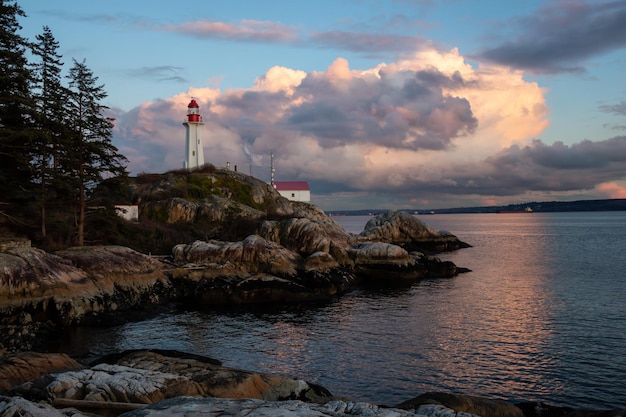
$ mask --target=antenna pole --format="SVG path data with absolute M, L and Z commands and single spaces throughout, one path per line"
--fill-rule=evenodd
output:
M 270 171 L 271 177 L 271 183 L 272 187 L 275 187 L 275 180 L 274 182 L 275 172 L 273 158 L 273 152 L 271 152 L 270 157 L 270 165 L 271 173 Z

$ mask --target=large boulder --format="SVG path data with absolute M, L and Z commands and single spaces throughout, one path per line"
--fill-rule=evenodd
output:
M 378 241 L 396 244 L 405 248 L 410 251 L 427 251 L 436 253 L 454 250 L 470 246 L 468 244 L 461 241 L 451 233 L 444 231 L 438 231 L 427 225 L 415 216 L 403 211 L 388 211 L 369 220 L 360 234 L 361 239 L 367 241 Z
M 175 246 L 172 251 L 174 262 L 180 265 L 191 263 L 195 264 L 222 265 L 230 264 L 235 265 L 237 269 L 250 273 L 266 273 L 278 276 L 295 276 L 299 265 L 302 261 L 302 257 L 296 253 L 274 242 L 265 239 L 257 235 L 251 235 L 239 242 L 225 242 L 213 240 L 205 242 L 201 241 L 196 241 L 190 244 L 183 244 Z
M 202 305 L 218 305 L 309 301 L 323 299 L 342 293 L 352 284 L 353 278 L 349 271 L 342 270 L 336 261 L 329 255 L 324 252 L 316 253 L 305 259 L 297 253 L 257 235 L 252 235 L 239 242 L 225 242 L 212 240 L 207 242 L 197 241 L 187 245 L 177 245 L 173 250 L 173 260 L 179 267 L 171 272 L 171 280 L 176 289 L 178 299 Z
M 99 402 L 101 408 L 106 409 L 108 404 L 152 404 L 165 399 L 183 396 L 231 398 L 250 398 L 268 401 L 297 400 L 323 403 L 333 399 L 332 395 L 322 387 L 285 376 L 252 372 L 221 366 L 219 362 L 205 357 L 173 351 L 160 351 L 139 350 L 112 354 L 97 361 L 90 367 L 82 369 L 61 371 L 38 376 L 13 388 L 10 394 L 19 395 L 31 401 L 44 401 L 55 404 L 81 406 L 96 408 Z
M 326 216 L 313 218 L 305 217 L 294 217 L 280 221 L 266 221 L 261 224 L 258 233 L 266 239 L 273 241 L 304 256 L 308 256 L 319 251 L 328 253 L 341 263 L 348 261 L 347 250 L 355 240 L 355 237 L 346 232 L 337 222 Z

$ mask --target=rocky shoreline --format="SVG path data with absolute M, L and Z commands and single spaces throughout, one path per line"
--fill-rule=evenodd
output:
M 428 277 L 449 278 L 466 270 L 448 262 L 442 262 L 437 257 L 414 250 L 420 242 L 430 249 L 437 247 L 449 250 L 469 246 L 450 234 L 434 231 L 414 217 L 402 212 L 390 212 L 378 218 L 358 236 L 348 233 L 331 219 L 316 212 L 314 216 L 262 222 L 257 232 L 238 242 L 211 240 L 175 245 L 170 257 L 154 257 L 121 246 L 99 246 L 77 247 L 50 253 L 24 245 L 5 248 L 0 254 L 0 324 L 4 330 L 0 336 L 0 348 L 10 351 L 30 350 L 42 334 L 69 326 L 107 324 L 122 316 L 172 303 L 198 307 L 278 303 L 298 303 L 328 299 L 360 286 L 381 286 L 407 285 Z
M 425 278 L 451 278 L 467 269 L 439 260 L 434 254 L 470 246 L 449 233 L 435 231 L 415 217 L 402 212 L 388 212 L 371 220 L 360 235 L 350 234 L 316 208 L 300 208 L 285 219 L 261 221 L 254 233 L 238 241 L 208 240 L 176 245 L 168 257 L 155 257 L 120 246 L 97 246 L 73 248 L 51 253 L 22 244 L 2 246 L 0 257 L 0 416 L 235 416 L 484 416 L 540 417 L 599 416 L 625 416 L 623 411 L 572 410 L 537 403 L 511 404 L 504 401 L 443 393 L 424 394 L 397 405 L 377 405 L 354 402 L 335 396 L 322 387 L 287 376 L 264 374 L 224 367 L 216 360 L 179 352 L 146 350 L 115 353 L 88 364 L 81 363 L 65 354 L 33 352 L 32 347 L 52 332 L 72 326 L 109 324 L 113 321 L 173 303 L 194 307 L 241 305 L 269 303 L 299 303 L 329 299 L 361 286 L 387 287 L 411 284 Z
M 125 416 L 242 416 L 339 417 L 343 416 L 388 417 L 430 416 L 437 417 L 624 417 L 625 410 L 577 410 L 533 402 L 514 404 L 502 400 L 444 393 L 425 393 L 397 405 L 377 405 L 336 397 L 323 387 L 302 380 L 280 375 L 266 374 L 225 367 L 217 360 L 175 351 L 136 350 L 107 355 L 85 366 L 64 354 L 24 352 L 0 355 L 0 417 L 27 416 Z

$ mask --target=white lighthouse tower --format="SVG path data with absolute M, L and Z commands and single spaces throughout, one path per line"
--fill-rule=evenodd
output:
M 191 169 L 199 167 L 204 165 L 203 147 L 201 137 L 201 128 L 204 124 L 199 112 L 199 106 L 195 99 L 192 99 L 188 106 L 187 119 L 183 124 L 186 129 L 186 146 L 184 168 Z

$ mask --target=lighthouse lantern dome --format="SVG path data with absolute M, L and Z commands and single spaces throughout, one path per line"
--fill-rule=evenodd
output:
M 201 122 L 202 120 L 199 111 L 199 106 L 195 99 L 192 99 L 188 106 L 188 110 L 187 114 L 188 116 L 188 122 L 195 123 Z

